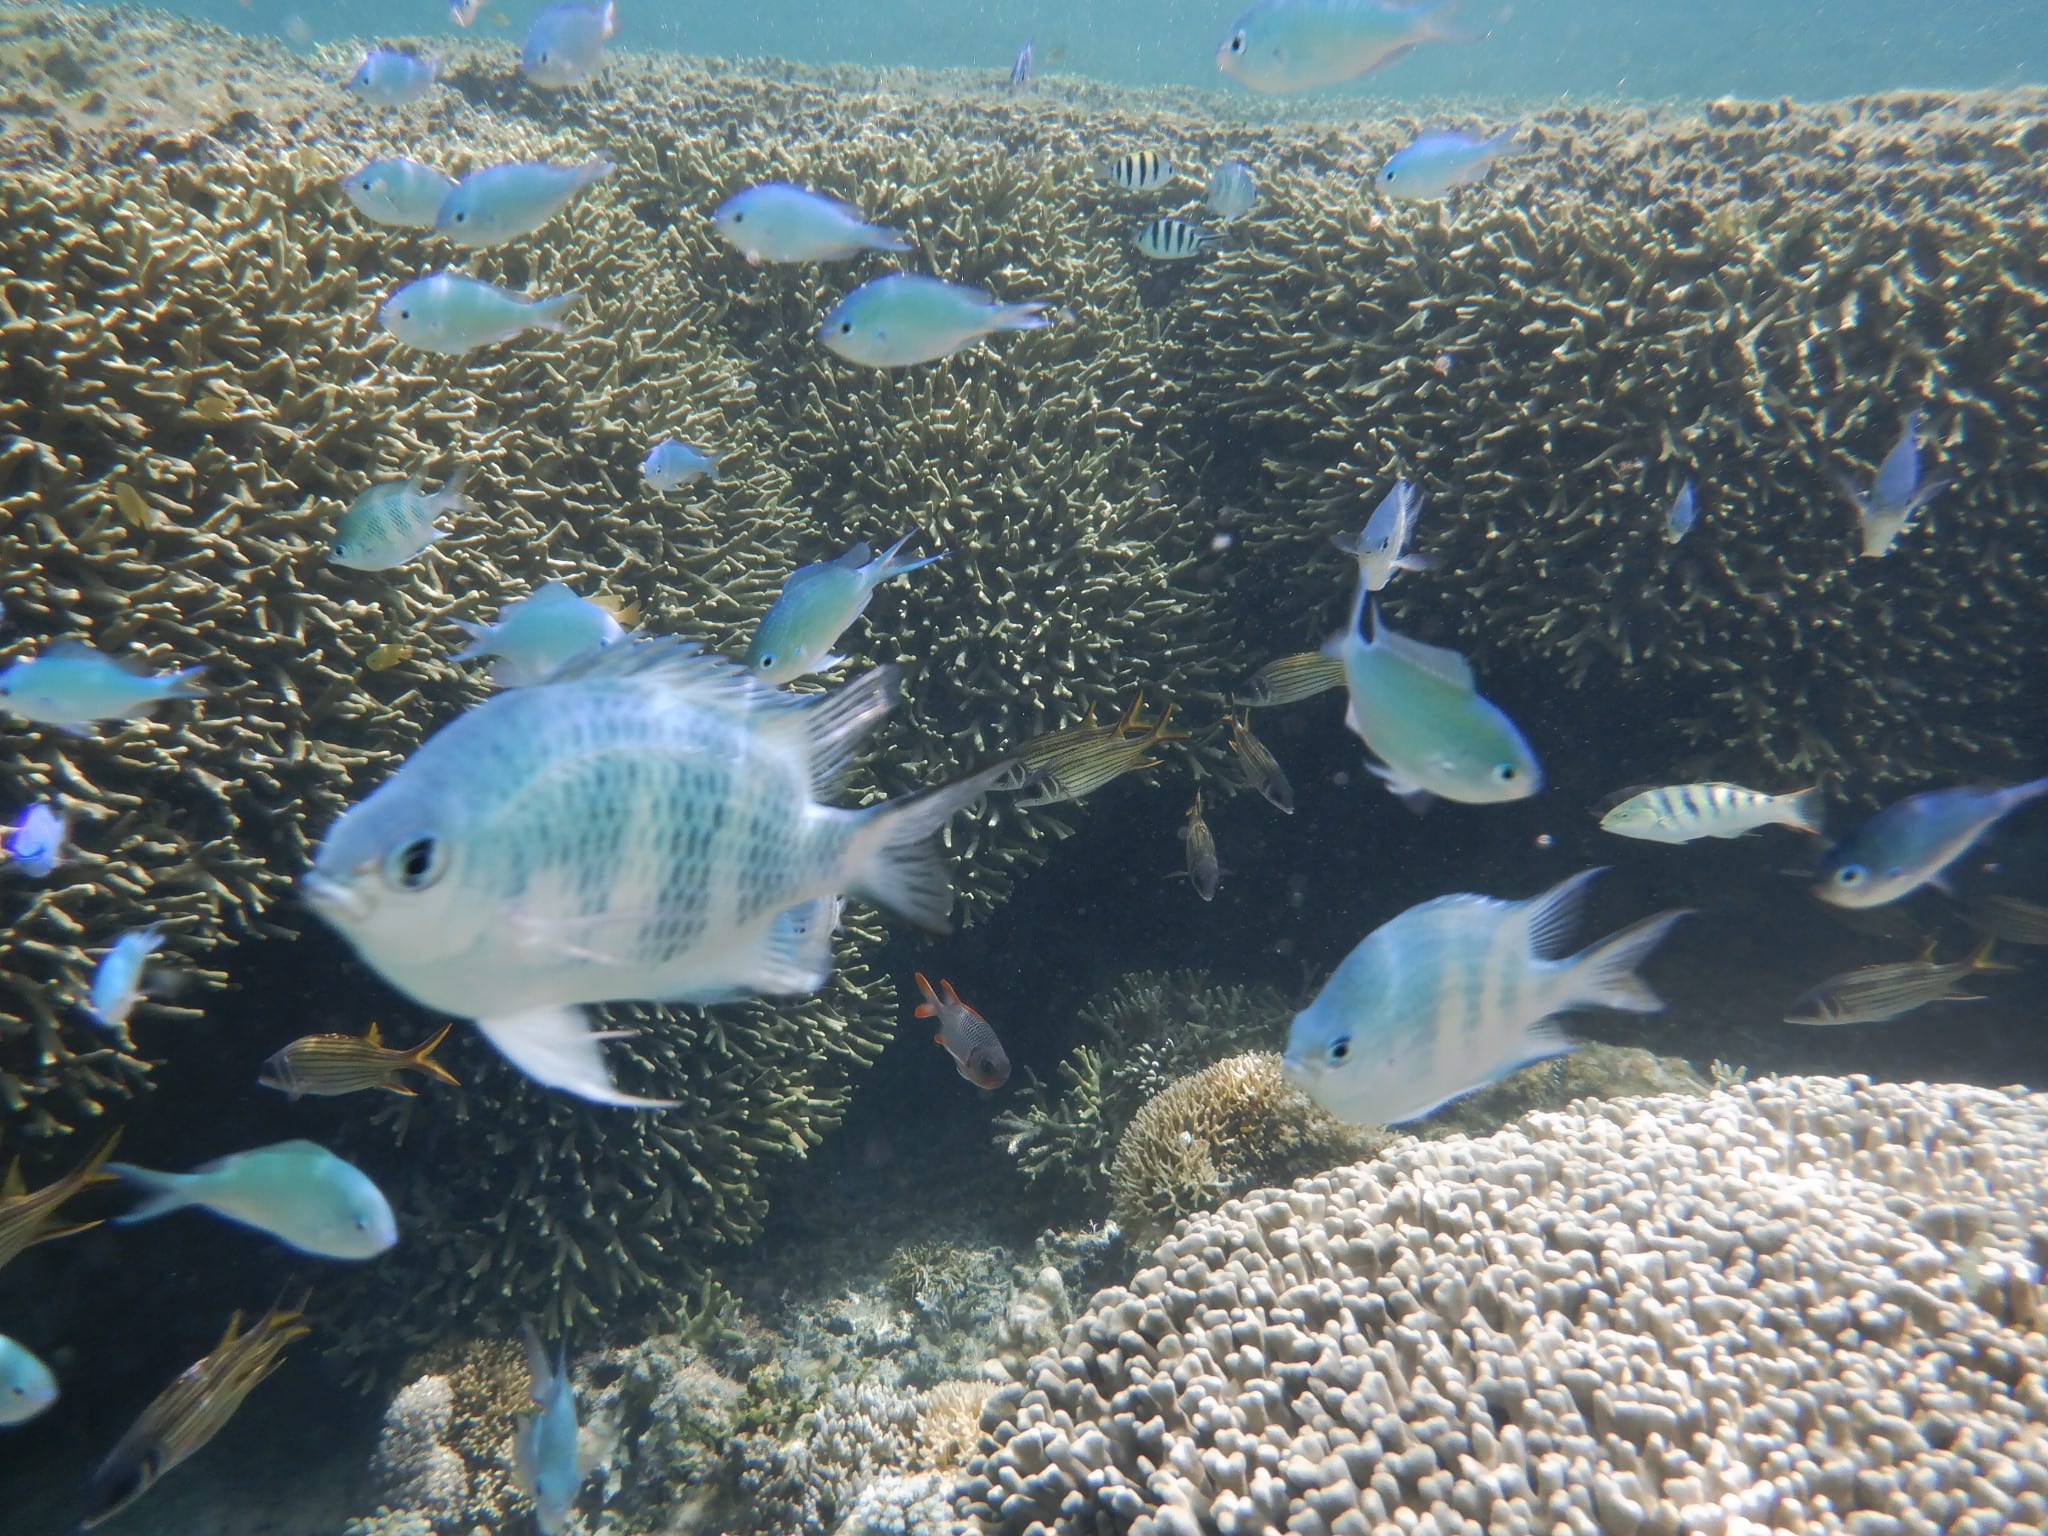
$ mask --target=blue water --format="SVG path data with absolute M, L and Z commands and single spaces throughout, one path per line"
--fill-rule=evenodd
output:
M 1413 99 L 1455 94 L 1524 99 L 1614 97 L 1701 99 L 1722 96 L 1818 98 L 1905 88 L 1980 89 L 2048 81 L 2048 6 L 2037 0 L 1733 0 L 1685 6 L 1658 0 L 1527 0 L 1502 5 L 1473 0 L 1465 14 L 1491 34 L 1475 47 L 1427 47 L 1395 69 L 1334 94 L 1362 99 Z M 1032 40 L 1041 74 L 1068 72 L 1121 83 L 1220 85 L 1213 52 L 1242 6 L 1241 0 L 990 0 L 970 5 L 948 0 L 711 0 L 619 0 L 616 46 L 728 57 L 779 56 L 806 62 L 1007 69 L 1021 42 Z M 304 0 L 187 0 L 167 7 L 235 28 L 328 40 L 356 36 L 427 36 L 455 33 L 441 0 L 372 0 L 316 7 Z M 539 0 L 490 0 L 474 32 L 515 42 L 540 6 Z

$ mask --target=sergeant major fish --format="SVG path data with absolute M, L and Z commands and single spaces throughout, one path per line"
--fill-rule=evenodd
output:
M 263 1232 L 302 1252 L 337 1259 L 368 1259 L 393 1247 L 398 1235 L 391 1207 L 373 1182 L 352 1164 L 310 1141 L 293 1140 L 225 1156 L 184 1174 L 160 1172 L 121 1163 L 109 1163 L 106 1170 L 139 1189 L 147 1198 L 113 1222 L 128 1226 L 185 1208 L 199 1208 Z
M 848 361 L 870 367 L 893 368 L 939 360 L 1000 331 L 1042 329 L 1051 325 L 1048 300 L 1000 303 L 983 290 L 923 275 L 892 274 L 869 280 L 841 299 L 822 320 L 817 335 L 827 348 Z
M 284 1092 L 294 1102 L 305 1096 L 330 1097 L 376 1088 L 402 1096 L 415 1096 L 415 1090 L 402 1080 L 401 1073 L 414 1070 L 455 1087 L 460 1082 L 432 1056 L 454 1026 L 446 1024 L 428 1041 L 407 1051 L 384 1047 L 378 1026 L 373 1022 L 363 1037 L 338 1034 L 312 1034 L 293 1041 L 266 1060 L 258 1079 L 260 1085 Z
M 615 643 L 627 633 L 616 617 L 598 604 L 580 597 L 564 582 L 552 581 L 500 608 L 495 624 L 481 625 L 458 619 L 450 620 L 470 635 L 470 642 L 450 658 L 456 662 L 490 658 L 489 678 L 495 687 L 505 688 L 527 686 L 540 681 L 569 659 Z
M 1424 571 L 1434 569 L 1436 561 L 1429 557 L 1405 552 L 1426 498 L 1403 478 L 1383 497 L 1361 532 L 1353 539 L 1333 539 L 1334 546 L 1357 561 L 1368 592 L 1383 591 L 1397 570 Z
M 471 249 L 490 249 L 536 232 L 566 206 L 576 195 L 617 169 L 611 161 L 594 156 L 576 165 L 529 162 L 501 163 L 469 172 L 447 193 L 432 223 L 436 232 L 457 245 Z
M 1780 825 L 1812 835 L 1820 835 L 1824 804 L 1820 786 L 1774 796 L 1721 781 L 1654 788 L 1630 796 L 1604 813 L 1599 822 L 1601 829 L 1628 838 L 1677 845 L 1703 838 L 1737 838 L 1768 825 Z
M 376 48 L 369 51 L 345 84 L 346 89 L 368 103 L 387 108 L 408 106 L 424 99 L 433 90 L 439 66 L 438 61 L 387 48 Z
M 37 802 L 25 808 L 0 840 L 0 859 L 35 880 L 47 878 L 64 861 L 68 836 L 68 820 L 62 811 L 51 802 Z
M 944 552 L 916 559 L 898 559 L 900 551 L 916 535 L 913 530 L 875 558 L 867 541 L 858 542 L 833 561 L 809 563 L 793 572 L 757 628 L 746 653 L 746 666 L 763 682 L 776 685 L 841 665 L 845 658 L 829 654 L 831 645 L 866 611 L 878 586 L 940 560 Z
M 842 261 L 870 250 L 897 251 L 912 249 L 905 232 L 868 222 L 857 208 L 836 198 L 788 183 L 770 182 L 749 187 L 728 197 L 712 214 L 712 225 L 721 238 L 753 265 Z
M 642 477 L 651 490 L 664 494 L 687 486 L 701 478 L 717 481 L 720 455 L 707 452 L 676 439 L 663 439 L 652 446 L 642 463 Z
M 403 156 L 374 159 L 339 179 L 344 196 L 366 219 L 383 226 L 426 229 L 434 226 L 439 210 L 457 182 L 433 167 Z
M 546 8 L 532 23 L 520 53 L 521 72 L 535 86 L 553 91 L 580 85 L 592 78 L 601 63 L 605 42 L 614 32 L 615 12 L 612 0 L 604 0 L 603 4 L 561 3 Z
M 2000 818 L 2048 793 L 2048 776 L 2003 790 L 1981 786 L 1963 786 L 1920 793 L 1900 800 L 1861 824 L 1822 858 L 1811 891 L 1822 900 L 1847 909 L 1885 905 L 1928 883 L 1942 884 L 1944 871 L 1972 847 Z
M 1432 42 L 1476 42 L 1486 34 L 1459 28 L 1455 18 L 1463 0 L 1422 0 L 1405 6 L 1388 0 L 1255 0 L 1225 37 L 1216 54 L 1217 67 L 1251 89 L 1271 93 L 1321 89 L 1391 65 L 1422 44 Z
M 768 690 L 733 663 L 666 638 L 631 639 L 573 660 L 534 686 L 497 693 L 440 728 L 328 831 L 301 886 L 306 899 L 382 977 L 423 1006 L 471 1019 L 498 1050 L 533 1079 L 598 1103 L 650 1105 L 614 1087 L 581 1005 L 633 999 L 705 1003 L 815 991 L 832 970 L 829 924 L 788 921 L 791 911 L 845 892 L 872 900 L 928 928 L 943 928 L 951 891 L 929 835 L 983 792 L 1000 767 L 940 788 L 851 811 L 818 798 L 896 699 L 895 672 L 883 667 L 815 701 Z
M 1634 971 L 1685 912 L 1673 910 L 1647 918 L 1568 959 L 1549 958 L 1567 931 L 1587 885 L 1600 871 L 1588 869 L 1532 899 L 1512 903 L 1472 894 L 1450 894 L 1408 909 L 1361 940 L 1290 1028 L 1282 1070 L 1321 1107 L 1344 1121 L 1391 1126 L 1406 1123 L 1535 1062 L 1571 1051 L 1572 1043 L 1545 1020 L 1566 1009 L 1593 1006 L 1648 1013 L 1664 1006 Z
M 49 725 L 76 737 L 90 738 L 97 723 L 146 716 L 166 701 L 204 698 L 208 692 L 198 681 L 203 669 L 196 666 L 161 674 L 149 674 L 130 661 L 111 658 L 78 640 L 68 638 L 52 641 L 40 655 L 18 659 L 0 671 L 0 707 L 38 724 Z
M 1483 183 L 1498 159 L 1516 152 L 1515 128 L 1511 126 L 1486 139 L 1477 139 L 1452 131 L 1419 134 L 1408 146 L 1394 153 L 1375 176 L 1375 187 L 1384 196 L 1407 201 L 1440 201 L 1458 189 Z
M 441 272 L 414 279 L 393 292 L 378 309 L 379 323 L 403 345 L 454 357 L 490 345 L 517 338 L 530 328 L 566 335 L 566 313 L 582 296 L 577 290 L 535 300 L 457 272 Z
M 1345 723 L 1381 761 L 1370 768 L 1396 795 L 1413 802 L 1429 794 L 1464 803 L 1497 803 L 1529 797 L 1542 787 L 1541 769 L 1521 733 L 1500 709 L 1478 694 L 1470 665 L 1461 654 L 1398 634 L 1375 614 L 1373 638 L 1368 642 L 1359 632 L 1368 597 L 1367 574 L 1361 566 L 1355 602 L 1346 629 L 1326 644 L 1324 653 L 1343 662 L 1350 696 Z
M 10 1427 L 24 1423 L 38 1416 L 55 1402 L 59 1394 L 55 1378 L 44 1363 L 28 1348 L 10 1337 L 0 1333 L 0 1427 Z
M 1129 152 L 1115 158 L 1105 165 L 1104 174 L 1113 184 L 1125 191 L 1152 191 L 1164 185 L 1173 178 L 1174 171 L 1170 156 L 1148 149 Z
M 995 1033 L 982 1015 L 961 1000 L 950 982 L 942 980 L 936 993 L 923 973 L 915 973 L 915 981 L 925 999 L 914 1008 L 914 1017 L 936 1019 L 938 1032 L 933 1038 L 951 1056 L 961 1077 L 984 1091 L 1001 1088 L 1010 1074 L 1010 1062 Z
M 1150 220 L 1138 227 L 1133 236 L 1133 245 L 1141 254 L 1154 261 L 1178 261 L 1198 257 L 1211 246 L 1223 243 L 1225 236 L 1204 230 L 1182 218 L 1166 216 Z
M 1031 41 L 1027 40 L 1022 46 L 1013 63 L 1008 82 L 1011 92 L 1027 91 L 1033 82 L 1033 53 Z
M 442 514 L 460 515 L 473 511 L 475 506 L 463 492 L 468 466 L 460 466 L 437 493 L 427 495 L 422 475 L 372 485 L 359 494 L 337 520 L 329 544 L 329 563 L 371 573 L 394 569 L 410 561 L 448 534 L 437 522 Z
M 1899 535 L 1908 529 L 1920 510 L 1949 483 L 1944 478 L 1921 482 L 1918 443 L 1923 413 L 1917 409 L 1906 417 L 1899 439 L 1880 464 L 1869 492 L 1864 493 L 1843 476 L 1837 478 L 1838 489 L 1858 514 L 1863 558 L 1879 558 L 1887 553 Z
M 537 1332 L 528 1323 L 523 1330 L 530 1374 L 529 1401 L 535 1412 L 521 1416 L 514 1440 L 514 1474 L 519 1489 L 535 1504 L 535 1523 L 544 1536 L 558 1536 L 566 1525 L 584 1475 L 580 1453 L 574 1394 L 563 1344 L 551 1365 Z
M 1220 163 L 1212 172 L 1206 185 L 1204 202 L 1219 221 L 1228 222 L 1247 216 L 1256 206 L 1258 201 L 1257 184 L 1249 167 L 1243 160 L 1233 158 Z

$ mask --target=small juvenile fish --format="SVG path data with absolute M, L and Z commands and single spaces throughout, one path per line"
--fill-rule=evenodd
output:
M 1898 536 L 1907 530 L 1920 510 L 1949 483 L 1943 478 L 1921 482 L 1918 444 L 1923 412 L 1916 409 L 1906 417 L 1899 439 L 1880 464 L 1869 493 L 1862 493 L 1847 477 L 1837 477 L 1838 488 L 1858 514 L 1862 543 L 1861 557 L 1874 558 L 1885 556 Z
M 0 1427 L 19 1425 L 35 1418 L 55 1402 L 59 1394 L 55 1378 L 44 1363 L 25 1346 L 8 1336 L 0 1333 Z
M 1406 201 L 1439 201 L 1458 189 L 1483 183 L 1498 159 L 1516 152 L 1514 139 L 1517 129 L 1511 126 L 1484 140 L 1453 132 L 1424 133 L 1390 157 L 1375 177 L 1375 187 L 1384 196 Z
M 1141 254 L 1154 261 L 1175 261 L 1195 258 L 1210 246 L 1222 243 L 1225 236 L 1203 229 L 1178 217 L 1162 216 L 1145 222 L 1133 234 L 1133 244 Z
M 1009 78 L 1009 89 L 1014 92 L 1029 90 L 1033 79 L 1033 62 L 1032 43 L 1026 40 L 1016 57 Z
M 298 1038 L 266 1060 L 258 1079 L 259 1084 L 284 1092 L 294 1102 L 304 1096 L 337 1096 L 375 1088 L 403 1096 L 415 1096 L 415 1090 L 402 1081 L 401 1074 L 412 1069 L 457 1087 L 460 1081 L 431 1057 L 454 1026 L 446 1024 L 426 1043 L 406 1051 L 384 1047 L 378 1026 L 373 1022 L 364 1037 L 321 1033 Z
M 248 1394 L 277 1368 L 284 1348 L 310 1331 L 303 1323 L 303 1299 L 296 1310 L 275 1306 L 246 1333 L 239 1332 L 243 1314 L 235 1312 L 218 1347 L 181 1373 L 144 1411 L 93 1472 L 88 1484 L 83 1528 L 93 1528 L 135 1502 L 163 1476 L 204 1447 L 234 1414 Z
M 9 864 L 31 878 L 46 879 L 64 859 L 68 837 L 68 823 L 64 814 L 50 802 L 37 802 L 24 809 L 0 841 L 0 851 Z
M 1799 998 L 1784 1018 L 1789 1024 L 1819 1026 L 1887 1022 L 1936 1001 L 1981 1001 L 1983 996 L 1955 990 L 1977 973 L 2013 969 L 1991 962 L 1989 939 L 1967 960 L 1938 965 L 1929 958 L 1868 966 L 1829 978 Z
M 941 359 L 1000 331 L 1042 329 L 1052 324 L 1047 300 L 1002 304 L 984 290 L 923 275 L 891 274 L 870 280 L 842 298 L 822 320 L 817 335 L 826 347 L 848 361 L 870 367 L 895 368 Z
M 402 481 L 383 482 L 366 488 L 337 519 L 329 548 L 329 563 L 372 573 L 402 566 L 448 533 L 436 524 L 440 514 L 460 515 L 474 510 L 474 504 L 461 492 L 468 466 L 459 466 L 439 492 L 425 494 L 423 476 L 417 474 Z
M 370 104 L 388 108 L 402 107 L 422 101 L 433 89 L 439 67 L 438 61 L 387 48 L 369 50 L 344 87 Z
M 393 1247 L 398 1236 L 391 1207 L 373 1182 L 356 1167 L 309 1140 L 292 1140 L 225 1156 L 184 1174 L 154 1171 L 123 1163 L 109 1163 L 106 1169 L 143 1193 L 146 1198 L 131 1210 L 112 1218 L 117 1226 L 131 1225 L 194 1206 L 262 1232 L 304 1253 L 338 1259 L 368 1259 Z
M 151 522 L 151 515 L 148 503 L 131 482 L 119 481 L 112 488 L 117 507 L 125 521 L 135 528 L 148 528 Z
M 1326 644 L 1324 653 L 1344 662 L 1349 694 L 1346 724 L 1381 761 L 1369 765 L 1393 793 L 1412 803 L 1429 794 L 1462 803 L 1483 804 L 1519 800 L 1540 791 L 1541 769 L 1521 732 L 1499 708 L 1478 694 L 1470 665 L 1461 654 L 1398 634 L 1375 614 L 1373 639 L 1365 641 L 1359 628 L 1367 603 L 1366 573 L 1361 567 L 1355 602 L 1346 629 Z
M 414 653 L 414 647 L 404 643 L 385 643 L 375 647 L 365 656 L 365 666 L 369 671 L 378 672 L 391 669 L 410 659 Z
M 1216 54 L 1217 68 L 1252 89 L 1268 93 L 1313 90 L 1341 83 L 1395 63 L 1419 45 L 1431 42 L 1476 43 L 1486 34 L 1460 28 L 1454 20 L 1463 0 L 1421 0 L 1409 6 L 1388 0 L 1256 0 L 1225 37 Z
M 1217 166 L 1211 174 L 1205 190 L 1205 204 L 1220 221 L 1228 222 L 1247 216 L 1257 204 L 1259 195 L 1256 182 L 1248 165 L 1242 159 L 1229 159 Z
M 1653 788 L 1634 795 L 1613 806 L 1600 819 L 1600 829 L 1628 838 L 1677 845 L 1703 838 L 1736 838 L 1773 824 L 1820 836 L 1824 802 L 1820 786 L 1774 796 L 1721 781 Z
M 446 195 L 432 223 L 436 232 L 457 245 L 471 249 L 490 249 L 536 232 L 567 205 L 575 196 L 616 169 L 613 162 L 594 156 L 575 166 L 540 162 L 516 162 L 494 165 L 467 173 Z
M 1399 479 L 1379 504 L 1362 531 L 1352 541 L 1339 538 L 1332 541 L 1336 548 L 1357 560 L 1367 590 L 1374 593 L 1383 590 L 1397 570 L 1420 571 L 1434 570 L 1436 562 L 1430 557 L 1404 552 L 1426 499 L 1409 481 Z
M 1233 693 L 1232 703 L 1246 707 L 1274 707 L 1294 703 L 1343 686 L 1346 680 L 1343 661 L 1316 651 L 1291 654 L 1278 658 L 1261 667 Z
M 717 481 L 720 455 L 706 452 L 676 439 L 662 439 L 651 448 L 642 464 L 643 479 L 650 488 L 659 493 L 666 493 L 683 488 L 700 478 Z
M 1187 878 L 1197 895 L 1205 902 L 1213 902 L 1220 884 L 1220 867 L 1214 837 L 1203 816 L 1201 796 L 1198 790 L 1194 802 L 1188 813 L 1188 823 L 1184 833 Z
M 450 659 L 457 661 L 493 658 L 488 677 L 498 688 L 527 687 L 546 678 L 565 662 L 610 645 L 624 637 L 625 629 L 616 617 L 600 605 L 577 596 L 563 581 L 552 581 L 500 608 L 496 624 L 480 625 L 461 620 L 451 620 L 471 636 L 471 641 Z
M 432 229 L 441 206 L 458 183 L 435 168 L 406 157 L 375 158 L 340 179 L 343 194 L 359 213 L 376 224 L 392 227 Z
M 912 248 L 905 232 L 867 222 L 858 209 L 840 199 L 787 183 L 771 182 L 748 187 L 727 198 L 712 214 L 712 225 L 721 238 L 753 265 L 840 261 L 870 250 L 902 251 Z
M 1895 901 L 1926 883 L 1943 884 L 1943 872 L 1973 846 L 2001 817 L 2048 793 L 2048 776 L 2009 788 L 1963 786 L 1919 793 L 1893 804 L 1861 824 L 1822 858 L 1811 892 L 1822 900 L 1846 908 L 1874 907 Z
M 1169 156 L 1153 150 L 1139 150 L 1126 153 L 1107 163 L 1103 172 L 1113 184 L 1126 191 L 1150 191 L 1162 186 L 1173 178 L 1173 167 Z
M 83 1232 L 99 1225 L 98 1219 L 64 1226 L 52 1226 L 60 1207 L 83 1190 L 112 1180 L 101 1168 L 119 1141 L 119 1131 L 109 1134 L 83 1163 L 39 1189 L 27 1190 L 17 1158 L 10 1166 L 4 1181 L 0 1181 L 0 1270 L 30 1246 Z
M 1697 506 L 1693 480 L 1687 479 L 1675 496 L 1665 515 L 1663 529 L 1665 542 L 1674 545 L 1682 541 L 1695 525 L 1697 518 Z
M 83 1009 L 103 1030 L 123 1031 L 134 1007 L 141 1001 L 149 985 L 148 963 L 163 945 L 161 924 L 154 924 L 122 934 L 97 962 Z
M 1109 726 L 1096 724 L 1092 701 L 1080 724 L 1048 732 L 1025 743 L 990 786 L 999 791 L 1022 791 L 1016 804 L 1027 807 L 1079 800 L 1127 773 L 1155 767 L 1161 761 L 1146 754 L 1163 743 L 1189 739 L 1189 733 L 1170 731 L 1171 703 L 1156 721 L 1148 725 L 1141 719 L 1142 689 L 1118 720 Z
M 459 273 L 443 272 L 420 277 L 401 286 L 379 307 L 379 322 L 402 344 L 452 357 L 518 337 L 531 328 L 566 335 L 565 313 L 583 296 L 576 290 L 535 300 Z
M 1530 900 L 1509 902 L 1472 894 L 1450 894 L 1408 909 L 1361 940 L 1290 1028 L 1282 1071 L 1326 1111 L 1346 1121 L 1391 1126 L 1411 1121 L 1528 1065 L 1573 1050 L 1571 1041 L 1543 1021 L 1567 1009 L 1598 1006 L 1648 1014 L 1664 1006 L 1634 971 L 1685 912 L 1671 910 L 1643 920 L 1567 959 L 1548 958 L 1567 930 L 1586 886 L 1600 871 L 1588 869 Z
M 41 654 L 16 660 L 0 672 L 0 707 L 38 724 L 49 725 L 76 737 L 91 738 L 95 723 L 146 716 L 167 700 L 205 698 L 207 691 L 197 680 L 204 669 L 195 667 L 151 675 L 130 662 L 108 657 L 82 642 L 68 638 L 51 642 Z
M 605 43 L 614 30 L 615 15 L 612 0 L 605 0 L 604 5 L 567 3 L 553 5 L 534 19 L 521 50 L 521 71 L 537 87 L 554 90 L 578 86 L 591 78 L 601 63 Z
M 925 999 L 913 1009 L 916 1018 L 935 1018 L 938 1022 L 934 1042 L 940 1044 L 954 1060 L 959 1075 L 980 1089 L 993 1090 L 1003 1086 L 1011 1072 L 1010 1062 L 991 1025 L 975 1010 L 963 1002 L 949 981 L 942 980 L 936 993 L 923 973 L 915 973 L 915 980 Z
M 1286 814 L 1293 815 L 1295 808 L 1294 792 L 1283 770 L 1268 748 L 1249 728 L 1248 712 L 1232 715 L 1229 743 L 1242 785 L 1258 792 L 1276 808 Z
M 514 1440 L 514 1471 L 516 1486 L 535 1504 L 535 1523 L 543 1536 L 558 1536 L 566 1525 L 584 1475 L 580 1454 L 574 1395 L 566 1359 L 566 1344 L 560 1347 L 552 1366 L 536 1331 L 528 1324 L 524 1329 L 530 1375 L 529 1400 L 536 1412 L 520 1417 Z
M 483 0 L 450 0 L 450 18 L 457 27 L 468 28 L 482 9 Z
M 2003 941 L 2031 947 L 2048 946 L 2048 906 L 2022 898 L 2006 895 L 1990 895 L 1976 899 L 1964 913 L 1966 920 L 1979 929 Z
M 756 630 L 746 653 L 746 667 L 763 682 L 776 685 L 839 666 L 846 658 L 829 654 L 830 646 L 866 611 L 878 586 L 935 562 L 943 553 L 902 561 L 897 555 L 915 534 L 914 529 L 875 558 L 867 541 L 858 542 L 834 561 L 808 564 L 793 572 Z

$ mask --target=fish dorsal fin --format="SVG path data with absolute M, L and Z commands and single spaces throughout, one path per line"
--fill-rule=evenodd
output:
M 73 636 L 64 636 L 49 642 L 41 653 L 42 658 L 113 660 L 87 642 Z
M 738 700 L 757 686 L 741 665 L 673 636 L 635 636 L 572 657 L 553 670 L 537 687 L 572 681 L 610 680 L 645 676 L 687 690 L 716 690 Z
M 849 570 L 858 570 L 866 566 L 873 558 L 872 547 L 868 541 L 862 540 L 854 544 L 830 564 Z
M 963 1002 L 950 981 L 942 980 L 940 984 L 947 1004 L 978 1020 L 982 1019 L 977 1011 Z
M 375 1047 L 381 1047 L 383 1043 L 379 1024 L 374 1021 L 369 1026 L 363 1038 L 365 1044 Z
M 1555 959 L 1567 940 L 1587 887 L 1593 879 L 1603 872 L 1604 867 L 1595 867 L 1568 878 L 1525 904 L 1528 953 L 1532 958 L 1542 960 Z
M 4 1180 L 0 1182 L 0 1198 L 19 1198 L 27 1193 L 21 1170 L 20 1160 L 17 1156 L 10 1165 Z
M 1470 664 L 1462 654 L 1454 650 L 1429 644 L 1397 632 L 1388 625 L 1374 606 L 1373 615 L 1373 631 L 1370 648 L 1384 653 L 1391 659 L 1464 693 L 1476 693 L 1476 679 Z

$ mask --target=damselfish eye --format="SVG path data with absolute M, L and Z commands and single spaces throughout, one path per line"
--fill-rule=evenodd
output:
M 1511 784 L 1517 781 L 1519 774 L 1517 767 L 1510 763 L 1497 764 L 1493 771 L 1493 776 L 1496 782 L 1503 784 Z
M 1867 871 L 1860 865 L 1845 865 L 1835 873 L 1836 884 L 1843 886 L 1853 886 L 1862 882 Z
M 1245 38 L 1243 33 L 1239 32 L 1230 39 L 1229 49 L 1234 54 L 1243 52 L 1245 44 Z
M 744 213 L 735 211 L 731 216 L 731 221 L 735 226 L 744 222 Z
M 764 671 L 772 669 L 775 664 L 775 657 L 771 654 L 764 654 L 759 658 L 758 665 Z
M 446 861 L 438 840 L 428 835 L 412 839 L 394 850 L 386 859 L 385 875 L 388 883 L 404 891 L 414 892 L 424 890 L 436 882 L 444 871 Z
M 1351 1044 L 1349 1036 L 1343 1036 L 1333 1041 L 1329 1046 L 1328 1054 L 1331 1061 L 1340 1063 L 1348 1059 Z
M 853 328 L 850 321 L 842 321 L 840 328 L 841 334 L 850 334 Z
M 454 222 L 461 223 L 466 222 L 466 212 L 462 211 L 458 211 L 454 216 Z

